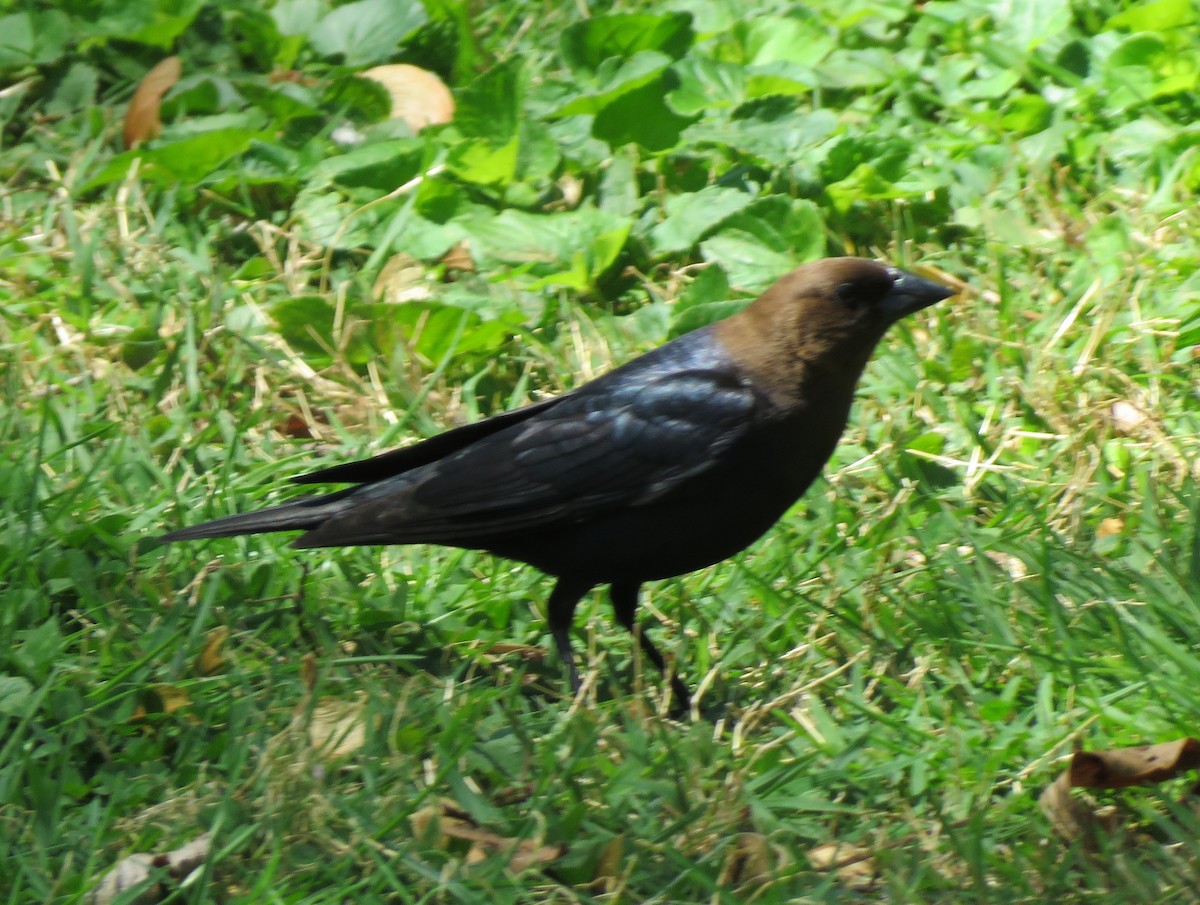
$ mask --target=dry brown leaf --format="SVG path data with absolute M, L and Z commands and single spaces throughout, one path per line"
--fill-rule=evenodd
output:
M 1118 536 L 1123 532 L 1125 524 L 1124 519 L 1113 517 L 1101 520 L 1096 532 L 1098 538 L 1105 538 L 1114 536 Z
M 1103 788 L 1112 789 L 1163 782 L 1200 766 L 1200 742 L 1192 737 L 1154 745 L 1130 747 L 1097 752 L 1075 751 L 1068 768 L 1039 796 L 1039 806 L 1065 840 L 1081 839 L 1093 843 L 1097 832 L 1111 834 L 1119 829 L 1118 814 L 1111 809 L 1096 808 L 1094 801 L 1073 794 L 1073 788 Z
M 180 57 L 172 56 L 161 61 L 145 75 L 131 99 L 124 121 L 124 147 L 128 150 L 143 142 L 158 136 L 161 131 L 160 109 L 162 97 L 179 80 L 182 70 Z
M 611 892 L 621 875 L 625 859 L 625 834 L 620 834 L 613 837 L 602 847 L 596 863 L 592 884 L 600 890 L 606 892 Z
M 314 435 L 311 427 L 301 415 L 293 413 L 288 415 L 284 421 L 276 425 L 276 431 L 282 435 L 294 439 L 313 439 Z
M 485 652 L 490 655 L 499 657 L 515 655 L 528 662 L 544 662 L 547 653 L 544 647 L 517 643 L 501 642 L 492 643 Z
M 403 119 L 415 133 L 428 126 L 450 122 L 455 112 L 453 95 L 437 75 L 409 64 L 387 64 L 361 72 L 361 76 L 378 82 L 387 90 L 391 101 L 390 117 Z
M 1073 795 L 1069 772 L 1063 772 L 1058 779 L 1043 791 L 1038 800 L 1039 807 L 1048 818 L 1061 837 L 1069 841 L 1084 838 L 1090 838 L 1096 829 L 1108 829 L 1097 815 L 1092 803 Z
M 192 702 L 186 690 L 170 685 L 160 684 L 153 687 L 151 691 L 158 704 L 158 711 L 165 715 L 169 715 L 189 706 Z
M 311 694 L 315 689 L 318 676 L 318 672 L 316 656 L 310 652 L 303 655 L 301 662 L 301 681 L 307 693 Z
M 229 628 L 224 626 L 218 626 L 207 633 L 203 648 L 193 663 L 193 671 L 199 676 L 210 676 L 224 669 L 225 662 L 222 649 L 229 636 Z
M 471 256 L 468 243 L 464 240 L 454 245 L 442 258 L 442 263 L 447 272 L 475 272 L 477 268 Z
M 727 858 L 722 874 L 723 884 L 737 886 L 748 884 L 760 885 L 770 881 L 778 872 L 778 854 L 770 844 L 765 835 L 755 832 L 742 832 L 737 835 Z
M 372 289 L 372 294 L 376 300 L 392 304 L 430 299 L 431 293 L 426 281 L 427 269 L 424 264 L 414 257 L 405 253 L 397 253 L 387 260 L 376 279 Z
M 89 905 L 107 905 L 115 900 L 119 895 L 149 879 L 155 869 L 165 870 L 168 878 L 177 884 L 204 861 L 208 854 L 210 846 L 210 835 L 205 833 L 183 846 L 164 855 L 152 855 L 144 853 L 136 853 L 123 859 L 104 875 L 89 896 Z M 148 887 L 132 899 L 124 899 L 130 905 L 152 905 L 167 898 L 174 891 L 169 884 L 159 883 Z
M 1130 747 L 1097 752 L 1075 751 L 1068 772 L 1070 784 L 1075 787 L 1104 788 L 1120 788 L 1136 785 L 1159 783 L 1173 778 L 1183 772 L 1200 768 L 1200 741 L 1191 737 L 1154 745 Z
M 545 845 L 533 840 L 521 840 L 501 836 L 480 827 L 452 801 L 441 799 L 437 804 L 424 807 L 410 815 L 409 820 L 415 835 L 435 844 L 437 848 L 446 849 L 452 839 L 470 843 L 466 856 L 466 863 L 473 864 L 499 853 L 506 853 L 509 858 L 509 868 L 515 872 L 520 872 L 531 867 L 552 862 L 567 852 L 564 844 Z
M 810 850 L 807 854 L 808 860 L 817 871 L 833 871 L 838 880 L 850 888 L 861 891 L 875 887 L 878 872 L 874 857 L 870 850 L 848 843 L 825 843 Z
M 307 728 L 309 743 L 318 754 L 327 759 L 334 759 L 346 756 L 359 750 L 365 743 L 367 735 L 366 714 L 367 695 L 360 691 L 353 702 L 331 697 L 320 698 L 313 707 Z M 307 708 L 307 702 L 302 702 L 301 707 Z

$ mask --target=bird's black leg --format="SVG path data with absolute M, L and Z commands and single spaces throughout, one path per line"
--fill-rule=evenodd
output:
M 635 623 L 635 615 L 640 585 L 636 583 L 613 583 L 610 587 L 610 597 L 617 621 L 634 635 L 643 652 L 660 671 L 663 675 L 667 675 L 666 663 L 660 651 L 648 636 L 645 626 Z M 676 674 L 670 674 L 670 684 L 677 703 L 672 708 L 672 714 L 686 713 L 690 706 L 690 694 L 686 686 Z
M 581 682 L 571 647 L 569 634 L 575 610 L 580 600 L 594 584 L 579 582 L 572 582 L 565 578 L 560 578 L 552 591 L 547 604 L 547 617 L 552 637 L 559 655 L 567 668 L 572 691 L 577 693 L 581 686 Z

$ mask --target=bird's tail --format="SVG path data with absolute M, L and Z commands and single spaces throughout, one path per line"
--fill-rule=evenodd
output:
M 261 510 L 218 519 L 164 534 L 158 539 L 164 542 L 170 542 L 295 530 L 311 530 L 345 509 L 344 499 L 353 492 L 352 488 L 348 490 L 323 496 L 306 497 L 281 505 Z

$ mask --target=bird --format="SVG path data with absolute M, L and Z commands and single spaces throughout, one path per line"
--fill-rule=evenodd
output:
M 817 478 L 847 425 L 855 388 L 873 350 L 892 324 L 957 292 L 953 288 L 884 263 L 857 257 L 835 257 L 804 264 L 783 277 L 737 313 L 674 339 L 564 394 L 467 424 L 399 449 L 292 477 L 297 484 L 350 484 L 342 489 L 171 531 L 159 539 L 166 542 L 300 530 L 295 549 L 421 543 L 475 549 L 528 564 L 556 579 L 546 604 L 549 631 L 574 693 L 582 686 L 569 635 L 577 605 L 596 586 L 607 585 L 615 617 L 670 683 L 677 711 L 690 708 L 690 692 L 635 617 L 642 584 L 707 567 L 739 553 L 772 527 Z

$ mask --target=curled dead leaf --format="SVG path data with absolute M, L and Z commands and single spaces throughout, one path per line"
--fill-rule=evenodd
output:
M 125 149 L 130 149 L 143 142 L 156 137 L 161 131 L 160 109 L 162 97 L 181 78 L 182 68 L 179 56 L 171 56 L 161 61 L 144 76 L 131 100 L 125 116 L 123 137 Z
M 133 905 L 151 905 L 164 900 L 173 893 L 172 887 L 184 880 L 189 873 L 202 864 L 210 851 L 210 835 L 206 833 L 172 851 L 161 855 L 136 853 L 121 860 L 103 876 L 88 898 L 90 905 L 108 905 L 119 896 L 150 879 L 156 869 L 166 872 L 164 878 L 172 883 L 160 883 L 148 886 L 133 898 L 122 900 Z
M 754 832 L 743 832 L 737 834 L 727 857 L 722 874 L 723 884 L 735 886 L 752 885 L 760 886 L 769 882 L 778 875 L 779 869 L 787 860 L 785 852 L 770 844 L 765 834 Z
M 424 300 L 431 298 L 431 291 L 426 283 L 427 269 L 424 264 L 414 257 L 405 253 L 397 253 L 389 258 L 382 268 L 373 285 L 372 292 L 375 299 L 390 304 Z
M 455 803 L 447 799 L 441 799 L 437 803 L 417 810 L 409 818 L 414 834 L 441 849 L 449 848 L 453 839 L 469 843 L 465 857 L 466 864 L 474 864 L 500 854 L 507 854 L 511 871 L 518 873 L 532 867 L 549 863 L 561 857 L 567 851 L 564 844 L 547 845 L 535 840 L 504 837 L 478 826 L 472 818 Z
M 151 713 L 166 715 L 170 715 L 189 706 L 192 702 L 186 690 L 167 684 L 156 684 L 139 695 L 140 703 L 132 718 L 136 721 L 143 719 Z
M 1119 829 L 1118 814 L 1111 809 L 1098 808 L 1092 800 L 1073 793 L 1073 789 L 1084 788 L 1116 789 L 1164 782 L 1190 770 L 1200 768 L 1200 741 L 1193 738 L 1184 738 L 1170 742 L 1093 752 L 1078 750 L 1073 754 L 1070 765 L 1039 797 L 1039 806 L 1049 819 L 1060 836 L 1069 841 L 1080 839 L 1093 843 L 1097 833 L 1113 833 Z
M 875 887 L 878 870 L 873 853 L 868 849 L 849 843 L 833 842 L 816 846 L 807 853 L 808 860 L 816 870 L 826 872 L 832 871 L 841 882 L 852 889 L 862 891 Z
M 1096 788 L 1120 788 L 1135 785 L 1161 783 L 1187 771 L 1200 768 L 1200 739 L 1184 738 L 1154 745 L 1129 747 L 1096 752 L 1075 751 L 1067 774 L 1072 786 Z
M 387 64 L 364 71 L 360 75 L 381 84 L 388 92 L 391 103 L 390 117 L 404 120 L 415 133 L 428 126 L 450 122 L 455 112 L 453 96 L 447 87 L 437 75 L 409 64 Z
M 225 626 L 218 626 L 207 632 L 203 648 L 193 663 L 193 671 L 199 676 L 210 676 L 224 669 L 225 662 L 222 649 L 229 636 L 229 629 Z
M 315 752 L 326 759 L 334 759 L 347 756 L 361 749 L 365 743 L 367 735 L 366 709 L 367 695 L 359 691 L 354 700 L 348 701 L 331 697 L 320 698 L 313 706 L 307 729 L 309 743 Z M 305 701 L 301 706 L 307 709 Z
M 475 272 L 477 269 L 470 252 L 468 243 L 464 240 L 454 245 L 442 258 L 442 263 L 447 272 Z

